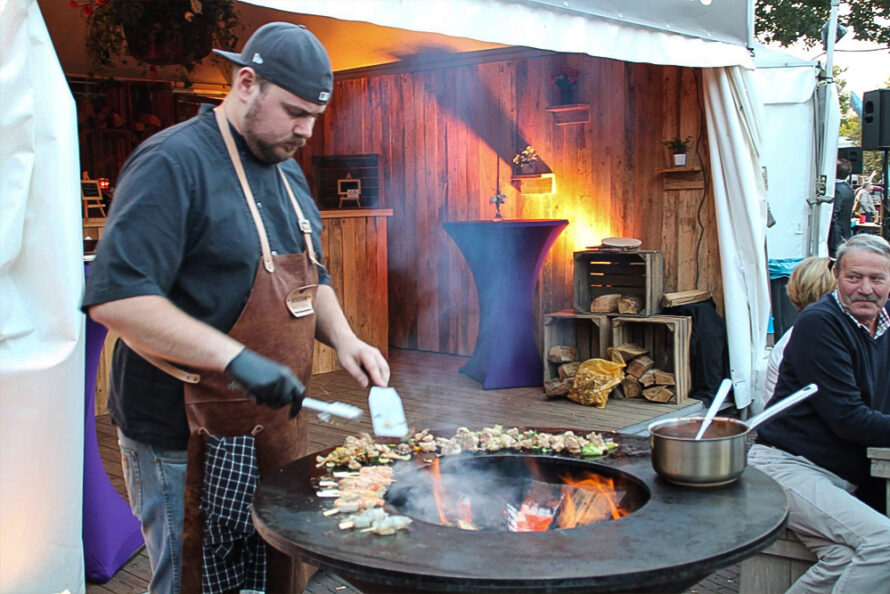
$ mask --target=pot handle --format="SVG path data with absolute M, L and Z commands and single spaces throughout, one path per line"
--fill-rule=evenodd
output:
M 791 407 L 799 403 L 813 394 L 818 391 L 817 384 L 811 383 L 803 388 L 756 415 L 746 422 L 749 432 L 759 425 Z

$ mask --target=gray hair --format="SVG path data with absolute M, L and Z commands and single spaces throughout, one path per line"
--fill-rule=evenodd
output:
M 883 256 L 890 263 L 890 242 L 877 235 L 863 233 L 855 235 L 848 239 L 838 248 L 836 256 L 836 269 L 841 271 L 843 260 L 846 254 L 854 250 L 868 251 Z

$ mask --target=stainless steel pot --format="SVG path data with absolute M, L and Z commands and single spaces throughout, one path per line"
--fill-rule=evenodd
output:
M 723 485 L 735 481 L 746 467 L 747 453 L 746 435 L 760 424 L 800 402 L 817 391 L 816 384 L 810 384 L 745 422 L 735 419 L 723 417 L 715 417 L 701 439 L 694 439 L 705 417 L 683 417 L 656 422 L 649 426 L 653 468 L 663 478 L 676 484 L 702 487 Z

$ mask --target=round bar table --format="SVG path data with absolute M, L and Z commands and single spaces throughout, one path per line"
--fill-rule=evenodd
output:
M 543 262 L 550 248 L 564 227 L 568 225 L 568 219 L 554 220 L 525 220 L 459 221 L 443 223 L 445 230 L 458 246 L 471 269 L 477 287 L 480 315 L 478 338 L 472 357 L 459 371 L 481 383 L 484 389 L 494 389 L 543 385 L 543 363 L 535 342 L 533 305 L 535 286 Z
M 104 326 L 87 317 L 86 322 L 84 458 L 83 495 L 83 544 L 86 577 L 93 582 L 106 583 L 144 543 L 138 519 L 131 513 L 129 505 L 121 498 L 106 472 L 101 459 L 96 435 L 95 400 L 97 369 L 107 331 Z M 88 263 L 84 269 L 88 274 Z

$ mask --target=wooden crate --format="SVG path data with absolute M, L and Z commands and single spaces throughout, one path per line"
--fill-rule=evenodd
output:
M 608 359 L 607 350 L 612 343 L 611 339 L 612 329 L 609 317 L 603 314 L 577 314 L 570 309 L 544 315 L 544 350 L 543 354 L 544 366 L 544 381 L 558 378 L 558 365 L 548 361 L 547 355 L 550 348 L 559 345 L 573 346 L 578 349 L 580 362 L 592 358 L 604 358 Z
M 685 402 L 691 388 L 691 373 L 689 361 L 690 340 L 692 325 L 692 318 L 688 316 L 657 315 L 645 318 L 630 316 L 611 317 L 612 331 L 612 344 L 619 345 L 630 342 L 641 346 L 649 351 L 649 356 L 655 363 L 656 368 L 673 373 L 675 377 L 675 396 L 669 402 L 673 404 L 681 404 Z
M 574 290 L 573 309 L 579 313 L 590 313 L 591 302 L 598 296 L 609 294 L 618 294 L 638 297 L 643 302 L 643 308 L 637 315 L 642 317 L 658 314 L 661 310 L 661 303 L 663 291 L 663 253 L 659 251 L 632 251 L 588 250 L 574 253 Z M 616 312 L 609 315 L 627 315 Z

